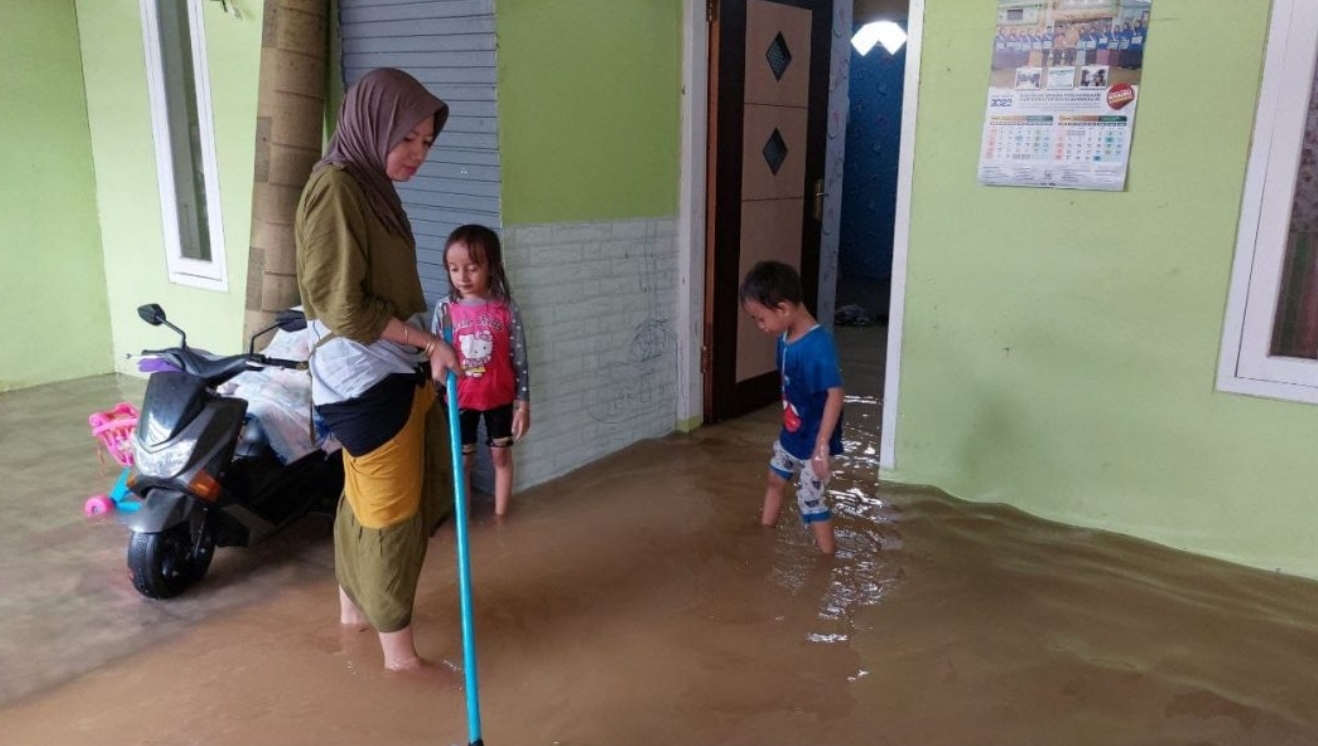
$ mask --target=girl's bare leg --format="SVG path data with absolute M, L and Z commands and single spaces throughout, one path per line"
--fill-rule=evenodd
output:
M 768 476 L 761 518 L 761 525 L 768 527 L 776 526 L 782 507 L 787 482 L 775 472 L 770 469 Z
M 464 483 L 467 487 L 467 496 L 470 497 L 472 486 L 471 478 L 474 467 L 475 457 L 475 453 L 464 453 L 462 458 Z
M 490 450 L 495 473 L 495 515 L 502 516 L 507 515 L 513 484 L 514 470 L 511 449 L 507 447 L 492 446 Z
M 363 630 L 369 627 L 369 623 L 365 616 L 347 594 L 343 588 L 339 586 L 340 612 L 340 621 L 341 625 L 354 628 L 358 630 Z

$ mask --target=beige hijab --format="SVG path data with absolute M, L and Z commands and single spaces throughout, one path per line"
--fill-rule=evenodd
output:
M 346 91 L 339 114 L 337 126 L 325 156 L 313 166 L 313 173 L 328 166 L 339 166 L 349 173 L 362 188 L 373 211 L 390 232 L 414 240 L 409 221 L 393 183 L 386 174 L 387 155 L 424 117 L 433 116 L 436 136 L 441 131 L 448 117 L 448 104 L 433 95 L 418 81 L 406 72 L 390 68 L 379 68 L 366 73 Z

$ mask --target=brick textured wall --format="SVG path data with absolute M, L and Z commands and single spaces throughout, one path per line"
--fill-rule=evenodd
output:
M 653 218 L 603 222 L 506 226 L 503 235 L 509 281 L 522 312 L 530 348 L 532 427 L 529 436 L 515 448 L 516 489 L 522 489 L 561 475 L 637 441 L 667 434 L 675 429 L 676 341 L 674 326 L 676 303 L 676 218 Z M 488 463 L 482 463 L 473 479 L 479 490 L 491 489 Z

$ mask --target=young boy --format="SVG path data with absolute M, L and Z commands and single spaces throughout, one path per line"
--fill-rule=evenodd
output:
M 742 307 L 764 333 L 778 335 L 777 358 L 781 378 L 783 425 L 773 449 L 761 519 L 762 526 L 776 526 L 787 482 L 798 471 L 797 499 L 803 522 L 810 526 L 820 550 L 829 555 L 836 549 L 830 513 L 823 491 L 829 479 L 829 458 L 842 452 L 841 431 L 843 392 L 837 353 L 833 340 L 804 306 L 800 276 L 793 268 L 780 262 L 764 261 L 753 266 L 744 279 L 739 292 Z

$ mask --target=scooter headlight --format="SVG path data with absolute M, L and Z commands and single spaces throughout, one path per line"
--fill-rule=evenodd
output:
M 155 452 L 148 451 L 139 444 L 135 447 L 135 463 L 139 471 L 145 475 L 159 477 L 172 477 L 180 473 L 187 466 L 188 458 L 195 446 L 195 442 L 182 442 Z

